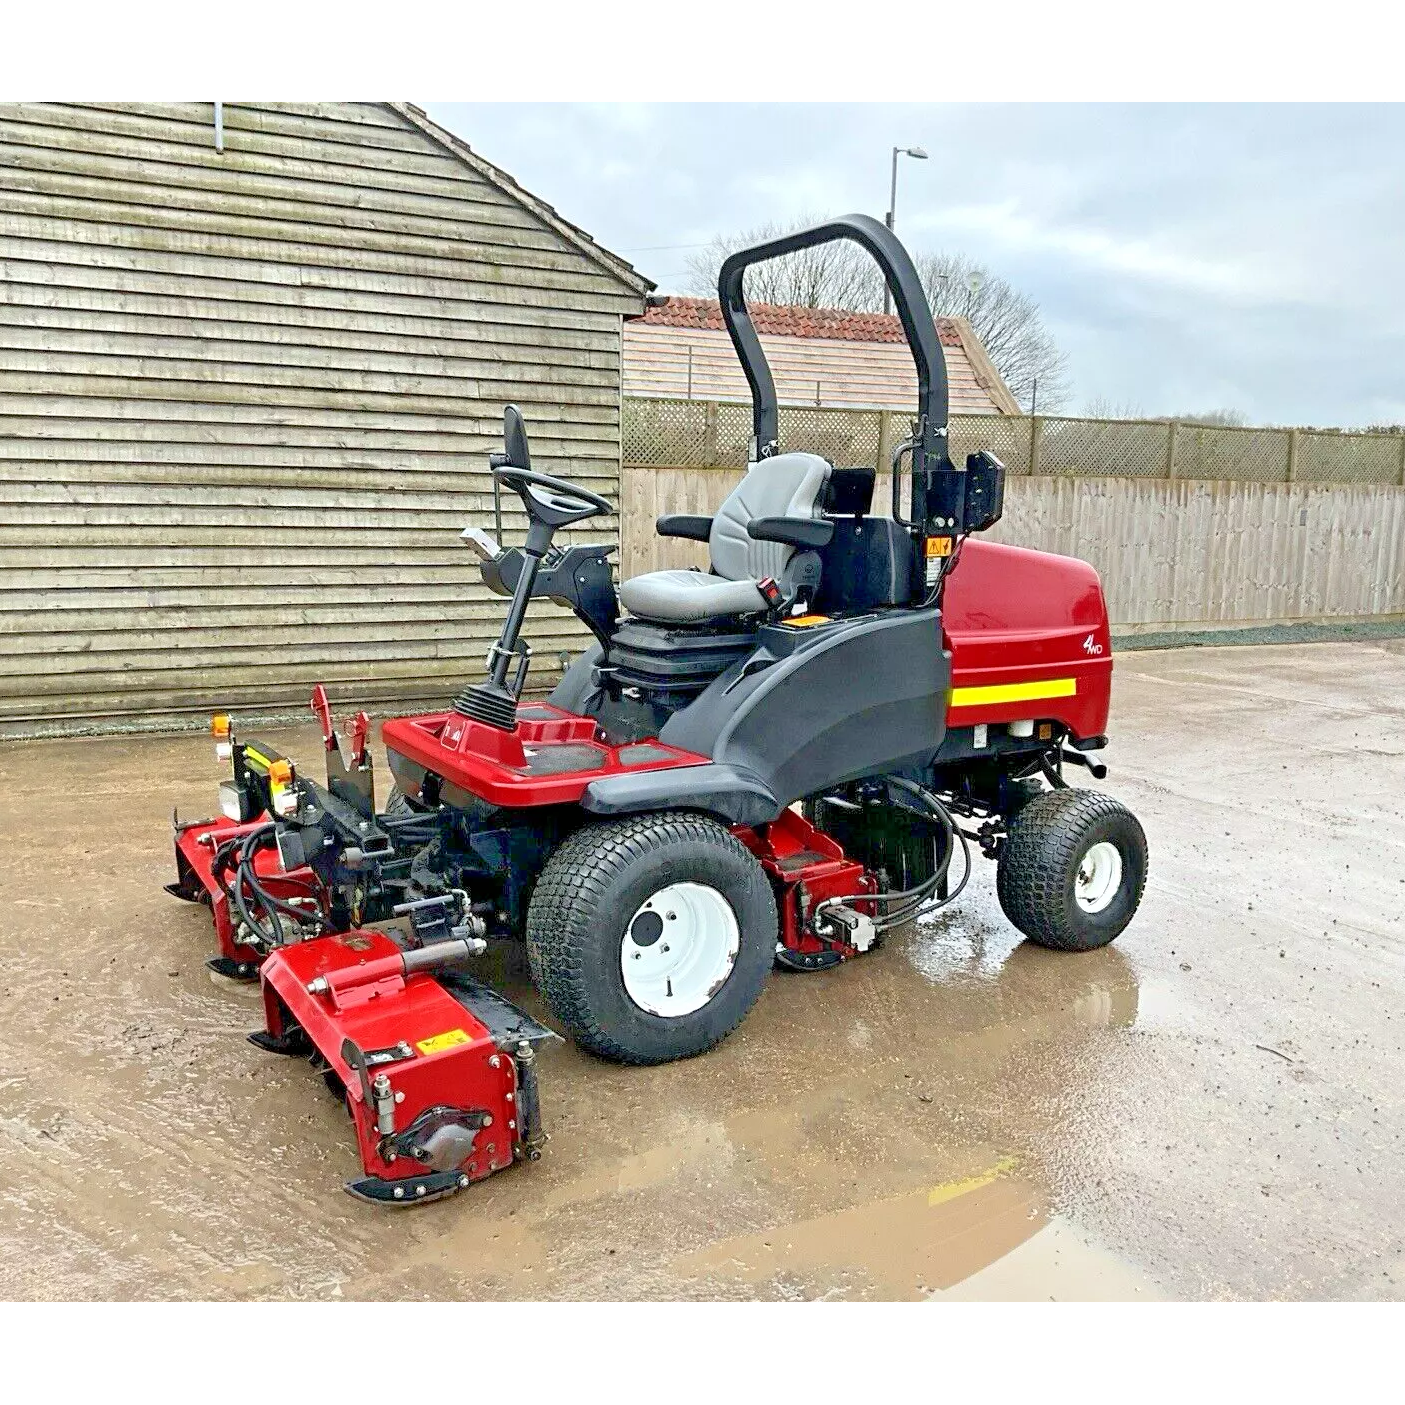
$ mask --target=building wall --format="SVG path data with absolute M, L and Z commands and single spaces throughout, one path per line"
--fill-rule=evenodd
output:
M 346 702 L 442 698 L 480 667 L 502 616 L 456 533 L 491 516 L 487 453 L 500 446 L 503 402 L 522 405 L 538 466 L 615 498 L 619 476 L 620 316 L 642 311 L 642 295 L 503 182 L 490 179 L 387 104 L 224 105 L 225 151 L 214 150 L 213 104 L 0 105 L 0 732 L 201 712 L 215 704 L 256 712 L 300 704 L 319 679 Z M 547 668 L 584 633 L 566 612 L 543 606 L 532 638 Z M 506 503 L 509 529 L 523 525 L 514 496 Z M 612 519 L 585 535 L 614 538 Z
M 760 339 L 774 377 L 780 404 L 892 409 L 910 412 L 916 400 L 916 375 L 911 351 L 904 342 L 872 342 L 762 334 Z M 625 392 L 627 396 L 750 401 L 750 390 L 726 330 L 631 322 L 624 332 Z M 942 339 L 952 414 L 994 415 L 1014 411 L 1006 391 L 1001 402 L 979 375 L 958 335 Z
M 1129 633 L 1245 627 L 1283 623 L 1353 621 L 1405 617 L 1405 487 L 1384 485 L 1269 484 L 1213 481 L 1009 476 L 1006 482 L 1004 519 L 988 534 L 996 540 L 1085 559 L 1099 569 L 1115 630 Z M 712 514 L 740 477 L 739 470 L 627 467 L 622 484 L 624 575 L 668 567 L 708 566 L 705 546 L 656 535 L 654 521 L 664 513 Z M 881 480 L 874 495 L 876 507 L 890 502 L 890 485 Z

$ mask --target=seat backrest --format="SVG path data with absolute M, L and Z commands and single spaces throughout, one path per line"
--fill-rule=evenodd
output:
M 813 609 L 827 615 L 910 604 L 914 547 L 910 530 L 887 517 L 837 519 L 832 540 L 821 552 L 823 567 L 820 585 L 810 603 Z
M 716 512 L 708 543 L 713 573 L 732 580 L 780 578 L 797 548 L 786 544 L 753 540 L 747 530 L 750 521 L 778 517 L 811 518 L 818 516 L 823 491 L 831 466 L 817 455 L 799 452 L 778 455 L 749 466 L 747 474 Z

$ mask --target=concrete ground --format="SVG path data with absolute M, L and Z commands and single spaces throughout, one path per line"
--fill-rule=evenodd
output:
M 969 1297 L 1395 1298 L 1405 1294 L 1405 1088 L 1400 1077 L 1405 984 L 1405 641 L 1126 653 L 1117 666 L 1108 788 L 1138 812 L 1150 837 L 1152 871 L 1142 911 L 1113 948 L 1075 957 L 1022 945 L 999 911 L 985 861 L 955 909 L 835 973 L 774 978 L 746 1025 L 715 1053 L 649 1071 L 611 1067 L 561 1047 L 543 1058 L 547 1154 L 444 1203 L 398 1214 L 356 1204 L 339 1187 L 357 1168 L 342 1111 L 303 1064 L 262 1054 L 242 1039 L 260 1021 L 256 991 L 210 977 L 207 914 L 168 898 L 170 809 L 208 815 L 220 770 L 207 741 L 186 736 L 5 744 L 0 760 L 0 1298 L 493 1297 L 868 1298 Z M 299 728 L 272 740 L 315 764 L 316 734 Z

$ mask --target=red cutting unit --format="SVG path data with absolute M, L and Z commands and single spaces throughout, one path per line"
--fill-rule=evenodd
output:
M 444 1197 L 521 1159 L 537 1160 L 543 1140 L 536 1076 L 536 1045 L 557 1037 L 487 988 L 450 969 L 475 953 L 470 940 L 452 939 L 408 950 L 378 930 L 356 930 L 276 950 L 262 968 L 267 1029 L 250 1038 L 272 1053 L 313 1055 L 331 1090 L 344 1097 L 354 1127 L 365 1176 L 345 1187 L 359 1198 L 398 1206 Z
M 177 880 L 166 889 L 175 896 L 209 907 L 221 953 L 206 964 L 219 974 L 236 979 L 249 979 L 256 973 L 266 951 L 250 943 L 250 930 L 236 909 L 230 884 L 242 843 L 267 825 L 267 820 L 241 823 L 224 820 L 205 820 L 175 824 Z M 252 854 L 253 867 L 266 891 L 294 906 L 302 905 L 309 915 L 320 908 L 322 901 L 321 885 L 312 870 L 304 865 L 285 871 L 277 847 L 260 847 Z

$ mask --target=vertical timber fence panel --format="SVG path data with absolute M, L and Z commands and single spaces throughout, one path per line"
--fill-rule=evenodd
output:
M 991 538 L 1088 559 L 1101 574 L 1115 627 L 1125 632 L 1153 632 L 1308 622 L 1405 618 L 1405 436 L 1223 427 L 1152 421 L 1110 421 L 992 416 L 955 418 L 950 426 L 953 457 L 989 447 L 1009 469 L 1004 517 Z M 665 423 L 654 403 L 638 417 L 626 400 L 621 575 L 668 567 L 708 567 L 705 545 L 657 537 L 654 518 L 668 512 L 712 514 L 745 470 L 747 407 L 720 405 L 719 417 L 731 420 L 731 433 L 718 436 L 717 462 L 643 463 L 632 425 Z M 886 463 L 890 447 L 907 433 L 907 423 L 895 415 L 886 429 L 877 413 L 870 414 L 871 433 L 860 426 L 863 413 L 806 409 L 782 421 L 783 448 L 815 447 L 845 466 Z M 875 511 L 888 512 L 891 479 L 884 472 L 875 490 Z M 655 440 L 681 457 L 684 447 L 678 440 Z

